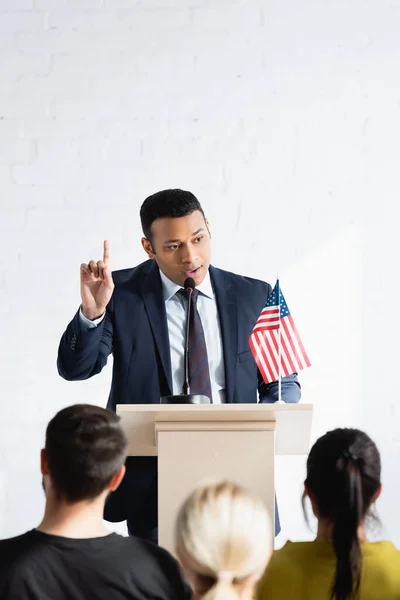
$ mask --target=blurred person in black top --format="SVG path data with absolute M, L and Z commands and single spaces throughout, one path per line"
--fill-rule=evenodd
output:
M 177 563 L 168 552 L 149 542 L 133 537 L 124 537 L 106 530 L 102 521 L 104 505 L 108 495 L 118 487 L 124 475 L 127 450 L 127 441 L 116 414 L 96 406 L 86 405 L 74 405 L 58 412 L 47 427 L 45 448 L 41 452 L 41 469 L 46 497 L 45 513 L 42 521 L 38 527 L 19 536 L 0 541 L 0 600 L 126 600 L 135 599 L 184 600 L 190 597 L 190 593 L 181 576 Z

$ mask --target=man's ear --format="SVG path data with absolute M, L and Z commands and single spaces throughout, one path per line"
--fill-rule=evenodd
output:
M 313 492 L 306 481 L 304 483 L 304 490 L 305 494 L 310 500 L 313 512 L 316 518 L 319 518 L 317 503 Z
M 108 489 L 112 492 L 116 490 L 119 486 L 125 474 L 126 470 L 126 469 L 125 465 L 122 465 L 115 475 L 112 478 L 109 484 L 108 485 Z
M 307 482 L 305 479 L 304 484 L 304 491 L 305 495 L 309 497 L 310 498 L 311 498 L 310 493 L 311 493 Z
M 372 500 L 372 503 L 376 501 L 380 496 L 382 491 L 382 485 L 380 485 L 379 488 L 375 494 Z
M 42 449 L 40 455 L 40 464 L 41 472 L 42 476 L 49 475 L 48 462 L 46 451 L 45 449 Z
M 146 253 L 149 259 L 154 260 L 155 258 L 155 253 L 153 250 L 152 243 L 147 238 L 143 237 L 141 239 L 142 246 Z

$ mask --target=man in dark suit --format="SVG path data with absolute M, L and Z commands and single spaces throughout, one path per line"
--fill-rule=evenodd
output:
M 142 245 L 149 260 L 134 268 L 111 272 L 109 265 L 109 244 L 105 240 L 103 260 L 81 265 L 81 307 L 63 334 L 59 348 L 58 369 L 61 376 L 69 380 L 86 379 L 100 372 L 106 363 L 109 353 L 113 354 L 113 374 L 108 406 L 113 411 L 119 403 L 159 403 L 161 396 L 181 393 L 183 380 L 183 349 L 186 300 L 180 293 L 186 277 L 194 278 L 197 292 L 194 311 L 201 333 L 188 354 L 198 366 L 191 374 L 191 392 L 208 394 L 213 402 L 246 403 L 257 402 L 257 391 L 260 403 L 278 401 L 278 383 L 264 384 L 249 348 L 248 338 L 271 290 L 271 286 L 265 282 L 233 274 L 210 265 L 210 236 L 209 225 L 199 201 L 192 193 L 181 190 L 165 190 L 148 197 L 143 203 L 140 213 L 143 232 Z M 130 534 L 155 540 L 157 535 L 157 459 L 153 457 L 130 457 L 127 462 L 127 473 L 118 491 L 112 494 L 106 506 L 105 518 L 112 521 L 127 520 Z M 290 404 L 300 400 L 300 387 L 296 374 L 282 379 L 282 399 Z

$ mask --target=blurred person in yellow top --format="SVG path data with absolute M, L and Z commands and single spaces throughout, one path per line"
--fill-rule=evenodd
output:
M 316 441 L 308 456 L 303 505 L 306 495 L 310 499 L 313 511 L 318 521 L 317 538 L 311 542 L 287 542 L 283 548 L 274 552 L 271 560 L 258 586 L 257 600 L 400 600 L 400 553 L 390 541 L 368 542 L 365 533 L 365 519 L 370 513 L 372 506 L 381 493 L 381 464 L 379 452 L 375 444 L 364 432 L 354 429 L 337 429 L 327 433 Z

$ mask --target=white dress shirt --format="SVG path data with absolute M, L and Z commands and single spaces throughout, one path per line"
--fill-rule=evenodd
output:
M 202 322 L 207 350 L 213 403 L 225 403 L 225 375 L 222 338 L 217 306 L 208 271 L 203 281 L 197 288 L 199 292 L 197 303 L 197 308 Z M 184 340 L 186 317 L 186 298 L 176 294 L 181 287 L 170 280 L 160 271 L 163 295 L 166 306 L 167 321 L 168 327 L 170 348 L 173 394 L 178 394 L 182 392 L 184 365 Z M 93 321 L 88 320 L 80 311 L 81 326 L 89 328 L 95 327 L 102 321 L 104 315 Z
M 225 403 L 225 375 L 222 340 L 217 305 L 211 283 L 209 272 L 208 271 L 203 281 L 196 289 L 200 292 L 197 301 L 197 308 L 202 322 L 207 350 L 212 395 L 214 403 Z M 170 345 L 173 393 L 180 394 L 182 390 L 184 367 L 184 341 L 186 318 L 186 308 L 187 300 L 180 295 L 175 294 L 182 288 L 171 281 L 160 271 L 163 290 L 163 295 L 166 305 L 167 320 Z

